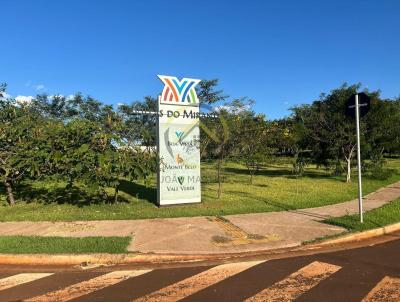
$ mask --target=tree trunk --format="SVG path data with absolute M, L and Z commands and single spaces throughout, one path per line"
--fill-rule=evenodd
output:
M 73 199 L 73 194 L 72 190 L 73 186 L 73 178 L 69 177 L 68 182 L 66 186 L 67 195 L 68 201 L 66 202 L 71 203 L 72 203 Z
M 114 203 L 117 203 L 118 201 L 119 187 L 120 186 L 116 186 L 115 188 L 114 197 Z
M 380 160 L 383 159 L 384 151 L 385 150 L 383 146 L 381 149 L 380 156 Z
M 5 181 L 4 183 L 6 190 L 8 198 L 8 201 L 10 205 L 11 206 L 15 205 L 15 200 L 12 187 L 11 183 L 9 181 Z
M 350 183 L 351 181 L 351 158 L 348 158 L 346 159 L 347 163 L 347 168 L 346 183 Z
M 345 157 L 347 164 L 347 168 L 346 183 L 350 183 L 351 181 L 351 160 L 352 160 L 355 149 L 356 146 L 352 146 L 347 157 L 345 153 Z
M 221 174 L 221 163 L 219 160 L 217 170 L 218 186 L 218 199 L 220 199 L 222 192 Z
M 246 164 L 246 168 L 247 167 L 250 178 L 250 184 L 252 184 L 253 180 L 252 169 L 250 165 L 251 164 Z

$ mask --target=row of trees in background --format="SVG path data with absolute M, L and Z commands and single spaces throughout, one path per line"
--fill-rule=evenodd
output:
M 355 163 L 356 149 L 356 135 L 354 119 L 346 115 L 346 103 L 350 96 L 360 90 L 361 84 L 349 86 L 345 84 L 327 94 L 321 94 L 320 98 L 310 104 L 299 105 L 291 108 L 292 114 L 288 117 L 277 120 L 267 120 L 265 116 L 255 113 L 252 108 L 253 101 L 244 98 L 231 101 L 220 112 L 220 120 L 203 121 L 205 130 L 202 136 L 203 158 L 217 158 L 217 170 L 221 169 L 225 159 L 238 160 L 248 168 L 251 184 L 254 175 L 262 166 L 280 157 L 289 157 L 292 164 L 292 173 L 299 176 L 303 174 L 306 166 L 312 164 L 326 168 L 336 175 L 346 174 L 346 182 L 351 182 L 351 170 Z M 383 156 L 400 155 L 400 99 L 381 99 L 379 91 L 367 92 L 371 97 L 371 110 L 361 121 L 361 141 L 363 164 L 364 170 L 376 178 L 387 178 L 390 174 L 390 169 L 384 169 L 385 160 Z M 221 184 L 220 173 L 218 173 L 219 195 L 221 194 Z M 214 129 L 215 139 L 206 128 Z
M 3 84 L 0 88 L 0 181 L 5 187 L 10 205 L 15 202 L 14 191 L 17 184 L 26 179 L 38 179 L 48 177 L 59 177 L 66 182 L 66 192 L 70 192 L 77 183 L 85 185 L 89 189 L 102 195 L 105 199 L 117 201 L 121 179 L 136 180 L 147 180 L 157 169 L 157 160 L 155 150 L 156 141 L 155 116 L 134 114 L 136 110 L 156 111 L 156 99 L 148 96 L 144 100 L 115 108 L 79 94 L 71 98 L 41 95 L 28 103 L 17 103 L 14 99 L 1 97 L 7 87 Z M 293 107 L 291 116 L 277 120 L 267 120 L 264 115 L 256 113 L 253 109 L 254 102 L 248 98 L 230 99 L 219 89 L 217 80 L 201 81 L 197 92 L 202 105 L 216 107 L 220 118 L 201 119 L 201 158 L 215 160 L 218 186 L 218 197 L 221 197 L 223 168 L 226 160 L 237 160 L 247 167 L 251 183 L 256 172 L 275 157 L 290 157 L 293 165 L 293 173 L 301 176 L 306 165 L 311 163 L 331 169 L 334 174 L 346 174 L 346 181 L 351 182 L 351 170 L 356 152 L 355 121 L 345 115 L 347 98 L 360 89 L 360 85 L 343 86 L 321 96 L 313 103 Z M 369 162 L 364 165 L 376 174 L 382 175 L 384 155 L 400 154 L 400 99 L 389 100 L 381 98 L 378 91 L 369 92 L 372 99 L 371 111 L 361 120 L 363 158 Z M 113 191 L 112 197 L 107 195 L 110 187 Z
M 153 153 L 145 152 L 136 145 L 137 133 L 130 128 L 131 119 L 123 112 L 115 112 L 111 106 L 105 105 L 89 97 L 85 98 L 78 94 L 73 99 L 57 96 L 50 99 L 46 96 L 39 96 L 28 104 L 18 104 L 12 99 L 1 99 L 0 104 L 0 179 L 6 190 L 8 201 L 11 205 L 15 203 L 14 189 L 17 184 L 26 179 L 39 179 L 47 177 L 56 177 L 65 181 L 66 185 L 66 193 L 70 192 L 77 183 L 84 185 L 90 191 L 99 193 L 108 199 L 106 188 L 114 189 L 113 199 L 117 201 L 120 182 L 121 179 L 135 180 L 140 179 L 146 179 L 155 169 L 155 159 Z M 3 84 L 2 91 L 6 90 Z

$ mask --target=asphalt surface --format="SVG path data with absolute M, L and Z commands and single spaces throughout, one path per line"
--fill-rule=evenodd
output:
M 0 266 L 0 301 L 113 301 L 231 301 L 386 301 L 400 301 L 400 233 L 391 235 L 393 240 L 382 243 L 369 243 L 370 246 L 333 252 L 271 260 L 266 260 L 261 255 L 254 259 L 242 259 L 238 262 L 226 263 L 213 263 L 176 265 L 149 265 L 145 267 L 131 266 L 118 266 L 86 269 L 67 267 L 47 267 L 43 266 L 25 267 Z

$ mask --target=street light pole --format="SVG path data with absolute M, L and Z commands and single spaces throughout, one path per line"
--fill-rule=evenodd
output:
M 356 120 L 357 140 L 357 153 L 358 173 L 358 192 L 359 208 L 360 222 L 363 223 L 363 210 L 362 189 L 362 181 L 361 166 L 361 162 L 360 141 L 360 123 L 359 96 L 357 93 L 355 96 L 355 112 Z

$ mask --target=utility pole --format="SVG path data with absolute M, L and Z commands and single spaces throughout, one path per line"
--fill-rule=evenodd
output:
M 355 111 L 356 121 L 357 143 L 357 150 L 358 182 L 358 196 L 359 210 L 360 222 L 363 223 L 363 209 L 362 188 L 362 181 L 361 160 L 360 139 L 360 117 L 359 96 L 357 93 L 355 96 Z
M 362 223 L 364 222 L 363 215 L 362 180 L 361 154 L 360 133 L 360 118 L 367 114 L 370 108 L 370 102 L 371 104 L 370 98 L 366 93 L 362 92 L 354 94 L 348 99 L 347 104 L 347 109 L 346 114 L 350 117 L 355 118 L 356 124 L 356 129 L 357 151 L 357 158 L 358 180 L 358 199 L 360 222 Z

